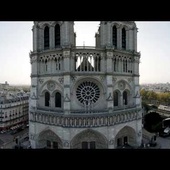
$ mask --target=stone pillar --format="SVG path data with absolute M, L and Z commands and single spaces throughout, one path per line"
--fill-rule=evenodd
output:
M 107 107 L 109 110 L 109 112 L 112 112 L 113 108 L 113 85 L 112 81 L 113 65 L 113 60 L 112 62 L 113 58 L 113 52 L 109 51 L 107 51 L 106 54 L 106 58 L 107 68 L 106 72 L 107 72 L 106 80 L 107 88 Z
M 71 52 L 70 63 L 70 71 L 72 72 L 73 71 L 74 73 L 76 65 L 75 59 L 76 55 L 75 57 L 75 52 Z
M 112 39 L 111 30 L 111 23 L 109 22 L 107 22 L 107 46 L 109 46 L 109 48 L 112 44 L 111 37 Z
M 70 56 L 71 54 L 69 49 L 65 49 L 63 50 L 64 66 L 64 97 L 63 95 L 64 99 L 64 114 L 69 114 L 70 112 Z
M 107 51 L 106 54 L 107 70 L 106 69 L 107 73 L 108 73 L 112 74 L 113 70 L 113 61 L 112 63 L 113 57 L 113 52 L 111 52 Z
M 139 68 L 140 58 L 136 56 L 134 56 L 134 61 L 133 65 L 134 65 L 133 69 L 133 73 L 136 75 L 139 75 Z
M 51 26 L 50 29 L 49 33 L 50 35 L 50 49 L 54 49 L 55 47 L 55 41 L 54 36 L 55 38 L 54 30 L 55 32 L 54 27 L 55 26 Z
M 136 76 L 134 78 L 134 86 L 135 84 L 134 89 L 134 94 L 135 92 L 134 96 L 136 97 L 134 97 L 136 106 L 139 108 L 141 108 L 141 102 L 140 89 L 139 82 L 139 78 L 140 77 Z
M 37 101 L 38 99 L 37 100 L 38 93 L 37 89 L 38 83 L 37 79 L 39 78 L 37 78 L 38 74 L 38 66 L 37 57 L 39 56 L 35 55 L 30 55 L 31 71 L 32 75 L 31 73 L 31 86 L 30 101 L 30 107 L 36 108 L 37 106 Z
M 101 54 L 101 72 L 105 72 L 107 68 L 105 66 L 106 62 L 105 64 L 106 60 L 105 62 L 105 53 L 101 53 L 100 56 Z
M 39 30 L 38 43 L 38 48 L 39 46 L 38 50 L 44 50 L 44 29 L 40 28 Z
M 129 50 L 129 29 L 126 29 L 126 50 Z
M 123 100 L 123 94 L 121 94 L 120 97 L 120 102 L 119 100 L 120 106 L 121 107 L 125 106 L 124 105 Z
M 130 29 L 128 34 L 129 38 L 128 42 L 129 46 L 129 48 L 128 49 L 132 51 L 133 49 L 133 43 L 134 45 L 133 38 L 133 31 L 134 30 Z
M 33 51 L 36 52 L 37 52 L 38 46 L 38 26 L 36 25 L 34 25 L 32 30 L 33 32 Z
M 117 47 L 118 49 L 122 49 L 122 28 L 123 27 L 119 26 L 117 28 Z
M 100 33 L 100 46 L 103 47 L 105 46 L 104 37 L 105 36 L 104 33 L 104 27 L 105 27 L 103 23 L 101 24 Z
M 64 35 L 63 33 L 64 36 L 63 37 L 63 46 L 67 46 L 70 45 L 70 35 L 69 26 L 69 22 L 68 21 L 64 21 L 64 27 L 63 25 L 64 32 L 63 30 Z
M 134 28 L 134 37 L 133 35 L 134 39 L 134 49 L 137 53 L 137 28 Z

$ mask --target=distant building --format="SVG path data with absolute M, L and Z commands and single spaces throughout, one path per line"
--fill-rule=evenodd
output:
M 159 105 L 157 111 L 155 112 L 160 113 L 158 114 L 165 118 L 170 117 L 170 106 L 163 105 Z
M 29 99 L 29 95 L 28 93 L 18 92 L 11 92 L 4 90 L 6 91 L 0 91 L 0 129 L 1 133 L 2 133 L 10 129 L 15 129 L 27 123 L 28 121 L 28 115 Z
M 8 89 L 9 87 L 9 83 L 8 85 L 7 81 L 3 84 L 4 83 L 0 83 L 0 90 Z
M 31 86 L 29 112 L 29 137 L 32 148 L 40 148 L 89 149 L 114 149 L 128 144 L 135 147 L 141 145 L 142 139 L 142 114 L 139 80 L 139 74 L 140 52 L 137 52 L 137 28 L 135 22 L 131 21 L 101 21 L 99 29 L 95 36 L 96 38 L 96 47 L 80 47 L 76 46 L 76 35 L 74 32 L 74 21 L 35 21 L 33 27 L 33 50 L 30 54 L 30 60 L 32 69 L 31 76 Z

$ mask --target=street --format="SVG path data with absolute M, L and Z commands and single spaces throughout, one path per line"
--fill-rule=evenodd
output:
M 157 136 L 157 140 L 156 140 L 158 145 L 160 145 L 160 149 L 170 149 L 170 136 L 168 137 L 161 137 Z
M 24 144 L 27 140 L 28 142 L 28 132 L 29 128 L 24 128 L 26 129 L 22 130 L 21 131 L 14 134 L 7 133 L 5 134 L 0 134 L 0 139 L 1 143 L 0 148 L 3 149 L 3 148 L 6 149 L 13 149 L 15 147 L 16 143 L 16 139 L 18 140 L 18 144 L 22 144 L 24 141 Z

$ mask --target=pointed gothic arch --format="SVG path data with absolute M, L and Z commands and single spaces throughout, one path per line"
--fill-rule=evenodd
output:
M 63 148 L 63 144 L 62 141 L 58 135 L 51 130 L 49 129 L 45 130 L 43 130 L 38 136 L 38 147 L 41 148 L 55 149 L 59 149 Z
M 122 30 L 122 49 L 126 49 L 126 31 L 124 27 Z
M 61 102 L 62 104 L 61 97 L 61 93 L 60 92 L 56 92 L 55 95 L 55 107 L 61 108 Z
M 102 134 L 101 133 L 91 129 L 86 129 L 88 130 L 85 130 L 81 132 L 74 136 L 72 140 L 71 141 L 71 148 L 74 149 L 81 149 L 83 148 L 84 150 L 85 144 L 87 148 L 86 149 L 94 149 L 93 147 L 95 146 L 96 149 L 107 149 L 108 147 L 108 143 L 106 137 Z
M 136 133 L 134 129 L 132 127 L 128 126 L 124 126 L 123 128 L 119 130 L 115 137 L 115 145 L 116 147 L 120 147 L 126 144 L 128 144 L 132 146 L 136 145 Z
M 129 89 L 128 91 L 127 89 L 123 91 L 123 105 L 128 105 L 129 104 L 130 94 Z
M 50 94 L 47 90 L 45 93 L 45 106 L 48 107 L 50 106 Z
M 120 106 L 120 98 L 121 94 L 119 90 L 115 90 L 113 93 L 113 96 L 114 106 L 118 107 L 116 106 Z
M 50 42 L 49 37 L 50 37 L 49 34 L 49 27 L 47 26 L 45 26 L 44 31 L 44 49 L 48 49 L 49 47 L 49 40 Z
M 112 28 L 112 42 L 114 47 L 117 48 L 117 27 L 114 25 Z
M 60 26 L 61 25 L 57 24 L 55 26 L 55 47 L 59 47 L 60 45 Z

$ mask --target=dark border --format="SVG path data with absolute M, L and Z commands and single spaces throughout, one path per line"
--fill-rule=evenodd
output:
M 18 2 L 20 3 L 14 2 L 3 2 L 0 12 L 0 21 L 53 21 L 51 20 L 60 21 L 101 21 L 158 21 L 170 21 L 169 8 L 168 1 L 165 3 L 148 2 L 140 1 L 132 1 L 134 2 L 126 1 L 120 1 L 116 2 L 108 1 L 110 2 L 104 1 L 97 1 L 93 3 L 86 1 L 79 1 L 75 2 L 73 1 L 49 2 L 43 1 L 38 3 L 34 2 Z

